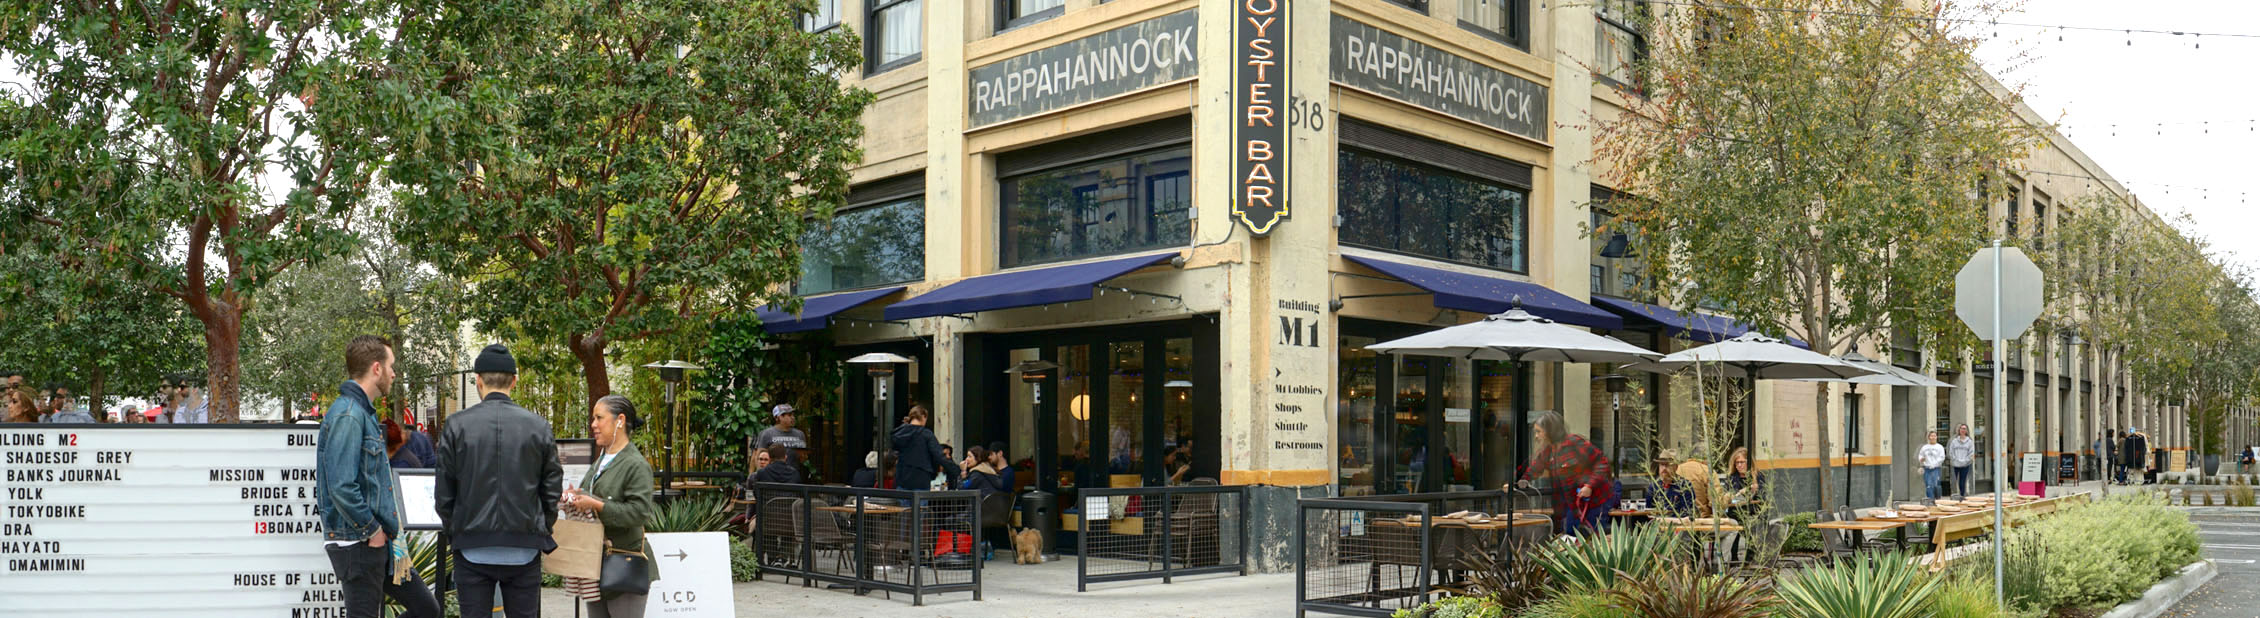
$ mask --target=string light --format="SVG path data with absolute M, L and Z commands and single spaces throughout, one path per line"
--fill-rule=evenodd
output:
M 2059 41 L 2064 30 L 2106 33 L 2115 29 L 2121 31 L 2131 46 L 2131 35 L 2135 33 L 2181 36 L 2186 35 L 2260 39 L 2260 34 L 2230 33 L 2203 33 L 2188 31 L 2116 28 L 2057 24 L 2002 22 L 1996 17 L 1985 19 L 1936 17 L 1912 14 L 1886 14 L 1836 10 L 1796 9 L 1774 7 L 1720 4 L 1685 0 L 1648 0 L 1647 4 L 1696 7 L 1710 9 L 1724 9 L 1846 17 L 1860 17 L 1898 19 L 1907 21 L 1976 24 L 1985 24 L 1997 28 L 2004 25 L 2013 27 L 2043 29 L 2052 27 L 2059 30 Z

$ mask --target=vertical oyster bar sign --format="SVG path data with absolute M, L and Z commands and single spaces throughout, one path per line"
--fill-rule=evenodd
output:
M 310 617 L 343 615 L 338 589 L 324 551 L 319 516 L 314 509 L 316 434 L 314 426 L 125 426 L 0 425 L 0 608 L 0 616 Z
M 1288 149 L 1284 105 L 1289 96 L 1289 21 L 1288 0 L 1236 0 L 1233 96 L 1234 193 L 1232 215 L 1255 235 L 1265 235 L 1289 215 L 1287 200 Z

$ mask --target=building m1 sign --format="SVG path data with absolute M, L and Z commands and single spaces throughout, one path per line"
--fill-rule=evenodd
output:
M 309 425 L 0 425 L 0 457 L 6 461 L 0 488 L 0 616 L 300 617 L 344 615 L 339 589 L 326 556 L 314 496 L 317 427 Z
M 1233 142 L 1235 150 L 1233 217 L 1257 236 L 1266 235 L 1290 214 L 1287 201 L 1288 145 L 1286 138 L 1285 104 L 1289 95 L 1289 31 L 1288 0 L 1235 0 L 1235 26 L 1233 95 Z

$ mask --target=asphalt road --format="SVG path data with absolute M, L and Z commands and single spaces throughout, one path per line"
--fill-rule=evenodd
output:
M 2205 586 L 2169 610 L 2165 615 L 2180 618 L 2260 618 L 2260 514 L 2248 509 L 2239 509 L 2240 514 L 2220 509 L 2193 509 L 2192 520 L 2197 523 L 2204 556 L 2217 562 L 2219 575 Z

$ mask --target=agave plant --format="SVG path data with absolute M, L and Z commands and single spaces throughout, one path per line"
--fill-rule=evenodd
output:
M 1519 615 L 1527 608 L 1543 601 L 1548 597 L 1550 573 L 1543 567 L 1532 560 L 1512 560 L 1503 562 L 1488 553 L 1479 553 L 1476 557 L 1467 559 L 1462 567 L 1469 571 L 1469 595 L 1485 599 L 1509 616 Z M 1507 555 L 1526 556 L 1536 553 L 1529 543 L 1517 542 L 1508 548 Z
M 1904 554 L 1892 553 L 1858 555 L 1829 568 L 1808 569 L 1785 577 L 1778 588 L 1784 609 L 1779 615 L 1789 618 L 1912 618 L 1925 615 L 1931 597 L 1941 585 L 1939 578 Z
M 1624 583 L 1609 592 L 1609 604 L 1642 618 L 1761 618 L 1772 615 L 1777 600 L 1763 579 L 1744 580 L 1730 577 L 1698 573 L 1685 563 L 1675 568 L 1668 569 L 1645 578 L 1625 578 Z
M 1558 542 L 1536 553 L 1531 559 L 1550 574 L 1557 590 L 1565 592 L 1599 592 L 1614 587 L 1620 576 L 1640 579 L 1655 573 L 1679 554 L 1677 538 L 1656 526 L 1635 526 Z
M 701 497 L 683 497 L 662 504 L 654 511 L 646 525 L 646 531 L 652 533 L 675 532 L 703 532 L 727 530 L 727 524 L 730 514 L 726 509 L 726 503 L 720 495 Z

